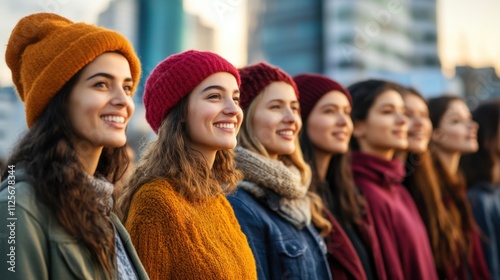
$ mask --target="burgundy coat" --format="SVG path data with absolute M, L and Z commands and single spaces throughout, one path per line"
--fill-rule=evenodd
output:
M 360 152 L 352 152 L 352 158 L 353 176 L 356 184 L 365 197 L 370 209 L 381 250 L 384 264 L 388 279 L 423 280 L 434 280 L 438 278 L 430 244 L 425 227 L 414 201 L 408 191 L 400 184 L 405 174 L 403 163 L 397 159 L 389 161 Z
M 328 218 L 332 225 L 332 230 L 326 239 L 328 254 L 328 260 L 333 279 L 347 280 L 350 279 L 363 280 L 367 279 L 364 269 L 357 253 L 349 238 L 341 226 L 330 212 L 326 210 Z M 360 237 L 364 243 L 374 262 L 374 267 L 377 279 L 382 280 L 387 279 L 378 240 L 376 235 L 371 216 L 368 210 L 363 223 L 363 224 L 356 228 L 360 234 Z

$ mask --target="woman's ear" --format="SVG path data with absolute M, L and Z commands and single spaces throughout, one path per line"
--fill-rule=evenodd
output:
M 352 136 L 356 138 L 357 139 L 361 139 L 365 137 L 366 131 L 366 126 L 365 122 L 360 120 L 357 120 L 353 122 L 354 126 L 353 128 L 353 132 Z
M 440 128 L 434 128 L 432 132 L 431 139 L 431 141 L 437 144 L 440 144 L 443 140 L 443 134 Z

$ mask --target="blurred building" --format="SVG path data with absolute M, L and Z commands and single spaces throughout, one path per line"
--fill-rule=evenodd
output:
M 281 67 L 292 74 L 303 72 L 322 72 L 324 68 L 323 63 L 324 59 L 323 42 L 323 0 L 253 0 L 248 2 L 249 24 L 248 43 L 248 59 L 250 63 L 265 61 Z
M 104 26 L 111 29 L 116 30 L 125 36 L 136 48 L 138 44 L 137 40 L 138 32 L 138 19 L 139 13 L 138 8 L 138 4 L 136 0 L 112 0 L 109 4 L 108 8 L 99 15 L 98 20 L 98 26 Z
M 185 17 L 184 26 L 186 31 L 183 35 L 183 49 L 192 49 L 215 52 L 215 30 L 211 27 L 206 24 L 201 20 L 200 16 L 187 13 L 186 12 Z
M 182 5 L 182 0 L 171 0 L 167 1 L 159 0 L 149 0 L 145 1 L 129 0 L 112 0 L 109 5 L 107 10 L 102 13 L 99 17 L 99 24 L 118 31 L 126 36 L 134 45 L 141 60 L 142 68 L 142 79 L 136 95 L 136 101 L 140 101 L 142 97 L 143 86 L 145 79 L 156 65 L 166 57 L 182 50 L 182 35 L 184 31 L 184 19 L 185 15 Z
M 475 68 L 468 66 L 461 66 L 455 68 L 456 77 L 462 81 L 462 87 L 466 101 L 472 109 L 478 106 L 480 103 L 489 99 L 500 98 L 500 79 L 497 75 L 493 67 Z
M 347 85 L 360 80 L 370 78 L 382 78 L 391 80 L 420 89 L 425 95 L 430 96 L 449 90 L 451 84 L 442 74 L 437 51 L 436 0 L 412 1 L 383 1 L 371 0 L 361 1 L 339 0 L 260 0 L 249 2 L 249 17 L 253 23 L 249 27 L 249 63 L 264 60 L 281 67 L 292 75 L 304 72 L 314 72 L 323 73 Z
M 16 141 L 27 128 L 25 121 L 24 107 L 16 93 L 14 87 L 2 87 L 0 90 L 0 159 L 7 159 Z

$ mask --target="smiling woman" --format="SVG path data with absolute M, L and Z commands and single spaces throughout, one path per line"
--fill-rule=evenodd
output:
M 236 144 L 236 136 L 242 122 L 242 112 L 239 106 L 239 91 L 240 77 L 236 68 L 220 56 L 210 52 L 186 51 L 167 58 L 158 65 L 147 79 L 144 96 L 147 121 L 159 137 L 149 145 L 124 191 L 124 195 L 119 202 L 125 224 L 149 275 L 153 279 L 256 279 L 256 268 L 252 253 L 224 194 L 233 191 L 242 174 L 234 169 L 233 150 Z
M 348 89 L 352 95 L 353 107 L 351 116 L 354 124 L 354 130 L 350 145 L 353 150 L 352 155 L 352 170 L 355 183 L 368 202 L 369 209 L 373 217 L 374 226 L 379 242 L 383 260 L 388 279 L 438 279 L 436 272 L 430 245 L 426 230 L 414 201 L 408 191 L 401 184 L 405 174 L 403 163 L 393 156 L 397 150 L 405 150 L 408 146 L 408 119 L 405 115 L 405 105 L 402 96 L 403 88 L 396 84 L 381 80 L 366 80 L 351 85 Z
M 8 279 L 70 279 L 77 276 L 89 279 L 148 279 L 122 224 L 112 212 L 113 206 L 114 183 L 120 179 L 128 164 L 125 147 L 126 141 L 125 128 L 135 109 L 131 97 L 140 78 L 140 63 L 130 43 L 121 35 L 113 31 L 82 23 L 75 24 L 67 19 L 54 14 L 40 13 L 23 18 L 13 31 L 7 46 L 6 59 L 19 95 L 25 104 L 26 118 L 29 129 L 9 159 L 10 175 L 15 174 L 15 184 L 11 186 L 12 180 L 2 182 L 0 186 L 0 217 L 6 221 L 13 187 L 15 191 L 16 242 L 7 241 L 6 226 L 0 229 L 0 250 L 6 253 L 8 245 L 15 255 L 13 266 L 15 273 L 8 275 Z M 6 254 L 0 254 L 1 271 L 7 271 L 4 267 Z
M 309 167 L 303 160 L 298 138 L 302 125 L 300 114 L 299 93 L 293 79 L 279 68 L 263 63 L 259 63 L 239 70 L 242 78 L 241 93 L 241 105 L 244 109 L 245 120 L 238 136 L 240 146 L 236 148 L 236 165 L 244 173 L 244 178 L 235 194 L 228 197 L 243 231 L 246 235 L 255 257 L 259 279 L 280 279 L 284 278 L 303 279 L 332 279 L 326 260 L 326 247 L 316 228 L 327 234 L 331 227 L 327 220 L 321 217 L 321 202 L 318 210 L 314 208 L 308 191 L 311 175 Z

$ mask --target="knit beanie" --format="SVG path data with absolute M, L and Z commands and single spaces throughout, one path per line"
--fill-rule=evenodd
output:
M 67 82 L 85 66 L 91 62 L 98 56 L 106 52 L 118 51 L 128 60 L 133 81 L 133 92 L 139 82 L 140 74 L 140 62 L 131 44 L 125 37 L 118 33 L 104 28 L 84 23 L 75 23 L 61 16 L 50 13 L 38 13 L 22 18 L 13 30 L 7 45 L 6 54 L 6 62 L 12 73 L 12 78 L 21 99 L 25 104 L 26 120 L 28 127 L 32 126 L 40 116 L 52 98 Z
M 231 74 L 236 78 L 238 86 L 240 85 L 240 77 L 237 70 L 233 65 L 223 58 L 215 53 L 204 51 L 189 50 L 184 52 L 172 55 L 159 63 L 152 71 L 146 82 L 143 98 L 146 114 L 146 119 L 156 134 L 162 122 L 172 108 L 176 106 L 180 100 L 186 96 L 205 79 L 213 74 L 220 72 L 227 72 Z
M 238 70 L 242 79 L 240 90 L 241 94 L 240 99 L 240 106 L 244 109 L 250 105 L 250 104 L 257 95 L 261 93 L 264 88 L 273 82 L 282 81 L 292 85 L 296 95 L 299 99 L 299 92 L 293 78 L 279 68 L 263 62 L 257 64 L 251 65 Z
M 305 122 L 315 105 L 322 96 L 331 91 L 335 90 L 344 93 L 352 107 L 352 99 L 351 95 L 348 90 L 341 85 L 335 81 L 323 75 L 308 73 L 294 76 L 294 80 L 296 83 L 301 96 L 300 100 L 301 110 L 301 116 L 303 121 Z

